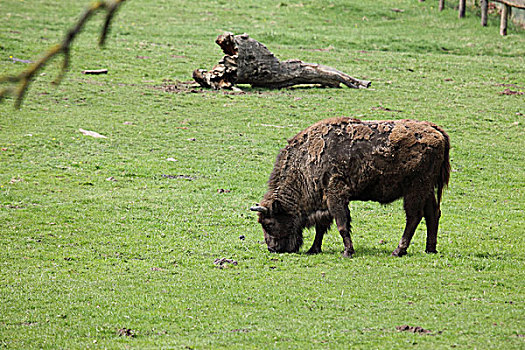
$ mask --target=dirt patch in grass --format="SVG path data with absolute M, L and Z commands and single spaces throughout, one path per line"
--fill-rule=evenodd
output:
M 246 329 L 234 329 L 229 332 L 234 333 L 247 333 L 251 331 L 247 329 Z
M 238 262 L 232 259 L 222 258 L 218 258 L 214 260 L 214 264 L 220 269 L 222 269 L 226 267 L 228 267 L 228 265 L 237 266 L 238 264 Z
M 525 93 L 521 91 L 510 90 L 509 88 L 508 88 L 498 94 L 503 95 L 524 95 Z
M 152 87 L 154 89 L 172 93 L 198 93 L 196 94 L 214 93 L 226 95 L 240 95 L 248 93 L 243 91 L 235 91 L 221 90 L 207 89 L 201 88 L 199 84 L 194 81 L 174 81 L 170 79 L 165 79 L 162 85 L 156 85 Z
M 499 83 L 501 84 L 496 84 L 496 86 L 503 87 L 507 88 L 497 94 L 502 95 L 524 95 L 523 88 L 515 84 L 509 83 Z
M 180 179 L 192 181 L 196 179 L 196 177 L 188 175 L 178 175 L 162 174 L 161 176 L 162 178 L 173 179 Z
M 272 90 L 265 88 L 252 87 L 247 85 L 236 86 L 236 89 L 232 90 L 217 90 L 209 88 L 202 88 L 199 84 L 194 81 L 175 81 L 171 79 L 164 79 L 162 85 L 154 85 L 148 87 L 165 92 L 176 93 L 214 94 L 229 95 L 264 95 L 262 96 L 274 95 L 287 94 L 289 91 L 301 89 L 306 89 L 319 88 L 319 85 L 311 85 L 307 84 L 303 85 L 298 85 L 291 87 L 276 90 Z
M 135 337 L 135 331 L 131 329 L 125 328 L 121 328 L 117 330 L 117 334 L 120 336 L 131 337 Z
M 400 326 L 396 326 L 396 329 L 399 331 L 404 331 L 413 333 L 428 334 L 432 333 L 432 331 L 425 329 L 419 326 L 412 326 L 406 325 L 402 325 Z
M 381 106 L 378 106 L 370 108 L 374 111 L 378 110 L 383 111 L 399 113 L 404 112 L 401 110 L 397 110 L 386 107 Z
M 24 206 L 8 204 L 0 204 L 0 208 L 15 209 L 22 209 L 26 208 Z

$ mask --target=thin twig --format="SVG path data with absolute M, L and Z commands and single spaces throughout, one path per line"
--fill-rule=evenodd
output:
M 119 7 L 125 0 L 99 0 L 92 3 L 83 13 L 75 26 L 68 31 L 65 37 L 60 44 L 57 44 L 48 49 L 42 57 L 28 67 L 28 68 L 17 75 L 10 75 L 0 76 L 0 83 L 12 83 L 14 86 L 8 86 L 0 90 L 0 104 L 4 97 L 11 94 L 16 96 L 15 107 L 19 109 L 29 86 L 36 73 L 41 69 L 55 56 L 59 54 L 63 54 L 63 61 L 60 73 L 52 83 L 57 85 L 61 82 L 69 67 L 70 63 L 70 51 L 72 43 L 76 37 L 82 30 L 84 25 L 91 17 L 94 14 L 100 10 L 106 10 L 106 16 L 99 40 L 99 45 L 103 46 L 110 28 L 111 21 Z

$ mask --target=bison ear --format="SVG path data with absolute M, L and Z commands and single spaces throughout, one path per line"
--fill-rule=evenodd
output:
M 265 206 L 255 205 L 257 206 L 253 206 L 249 209 L 252 211 L 260 212 L 262 213 L 266 213 L 268 212 L 268 208 L 264 207 Z

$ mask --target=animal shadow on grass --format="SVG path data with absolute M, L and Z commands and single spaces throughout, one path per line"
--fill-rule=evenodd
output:
M 353 257 L 370 256 L 376 256 L 380 257 L 383 256 L 387 257 L 391 256 L 392 251 L 395 249 L 395 246 L 390 249 L 392 247 L 386 246 L 379 247 L 369 246 L 355 246 L 355 252 Z M 328 248 L 322 249 L 322 253 L 316 255 L 342 255 L 343 251 L 342 246 L 341 249 L 337 248 Z M 307 249 L 306 249 L 298 254 L 305 256 L 310 256 L 306 253 Z

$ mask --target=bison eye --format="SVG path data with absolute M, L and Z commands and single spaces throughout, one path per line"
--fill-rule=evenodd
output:
M 273 226 L 273 223 L 262 223 L 262 226 L 264 230 L 269 231 L 273 228 L 274 224 Z

